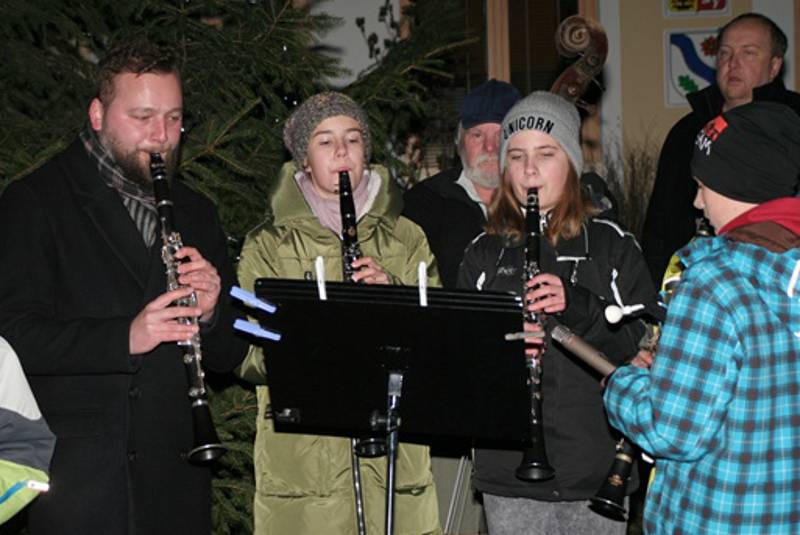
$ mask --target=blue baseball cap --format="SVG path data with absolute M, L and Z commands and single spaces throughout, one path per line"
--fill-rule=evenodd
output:
M 461 125 L 465 130 L 481 123 L 494 123 L 501 124 L 506 114 L 521 97 L 519 91 L 511 84 L 494 79 L 490 79 L 471 91 L 465 96 L 460 109 L 460 117 Z

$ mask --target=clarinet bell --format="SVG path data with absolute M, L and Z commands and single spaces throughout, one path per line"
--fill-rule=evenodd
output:
M 531 447 L 524 450 L 522 462 L 515 470 L 515 474 L 518 479 L 525 481 L 541 481 L 551 479 L 555 474 L 554 468 L 550 466 L 543 452 L 537 452 L 535 448 Z
M 536 415 L 541 415 L 541 404 L 540 400 L 537 396 L 531 395 L 531 409 L 530 435 L 519 466 L 515 470 L 515 476 L 519 479 L 525 481 L 541 481 L 553 478 L 555 474 L 555 470 L 550 464 L 546 454 L 543 423 L 541 418 Z
M 625 522 L 627 519 L 627 512 L 622 504 L 624 499 L 624 490 L 621 498 L 611 498 L 603 497 L 599 494 L 590 499 L 590 503 L 589 508 L 595 512 L 609 519 L 621 522 Z M 615 501 L 617 499 L 620 501 Z
M 194 438 L 194 445 L 187 455 L 188 461 L 193 464 L 200 465 L 206 464 L 214 461 L 220 458 L 228 449 L 221 443 L 215 430 L 209 407 L 205 400 L 196 400 L 192 406 L 192 411 Z
M 594 497 L 590 499 L 589 509 L 607 518 L 622 522 L 627 521 L 627 513 L 624 507 L 624 502 L 630 477 L 635 451 L 633 446 L 627 441 L 623 439 L 617 444 L 617 452 L 610 471 L 605 481 Z

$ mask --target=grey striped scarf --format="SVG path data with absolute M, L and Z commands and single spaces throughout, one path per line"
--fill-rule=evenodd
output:
M 107 186 L 117 191 L 148 248 L 155 242 L 158 219 L 154 196 L 139 185 L 125 178 L 121 170 L 115 162 L 113 156 L 102 144 L 92 127 L 88 125 L 80 132 L 79 136 L 85 147 L 90 158 L 96 163 L 99 175 Z

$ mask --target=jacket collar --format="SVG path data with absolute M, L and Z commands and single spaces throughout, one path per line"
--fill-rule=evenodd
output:
M 271 189 L 268 210 L 275 226 L 300 226 L 308 230 L 312 228 L 322 228 L 305 200 L 294 178 L 296 167 L 293 161 L 289 161 L 282 166 L 279 177 Z M 399 192 L 388 176 L 388 171 L 382 166 L 372 165 L 370 168 L 374 177 L 379 179 L 380 187 L 371 206 L 358 223 L 359 236 L 361 240 L 365 240 L 378 224 L 383 223 L 393 227 L 402 209 L 402 199 Z M 323 229 L 325 233 L 330 233 L 328 229 Z
M 142 288 L 146 287 L 151 264 L 151 255 L 143 241 L 141 235 L 116 190 L 109 187 L 99 178 L 97 168 L 89 157 L 83 144 L 77 138 L 63 154 L 59 161 L 63 175 L 74 192 L 78 204 L 87 215 L 99 234 Z
M 417 187 L 427 187 L 445 199 L 454 201 L 467 206 L 479 213 L 486 222 L 486 215 L 480 207 L 478 203 L 470 197 L 466 191 L 458 182 L 463 171 L 461 166 L 445 170 L 433 177 L 422 181 Z
M 715 279 L 706 282 L 712 277 L 724 282 L 728 277 L 722 277 L 719 267 L 724 266 L 725 270 L 737 273 L 740 279 L 739 285 L 752 287 L 761 297 L 760 302 L 771 309 L 775 316 L 782 318 L 782 323 L 788 326 L 796 336 L 800 337 L 800 300 L 796 299 L 800 291 L 800 258 L 797 253 L 798 249 L 769 248 L 763 243 L 759 243 L 765 236 L 771 241 L 773 237 L 762 232 L 758 240 L 748 239 L 732 239 L 732 231 L 728 234 L 696 239 L 692 241 L 678 253 L 683 264 L 687 267 L 681 279 L 681 284 L 695 276 L 694 265 L 706 260 L 713 262 L 711 269 L 701 269 L 698 273 L 703 284 L 716 284 Z M 756 223 L 738 227 L 738 230 L 750 229 L 752 235 L 759 230 L 755 226 L 765 223 Z M 788 229 L 774 225 L 789 234 Z M 770 220 L 766 224 L 774 224 Z
M 758 244 L 774 252 L 780 252 L 800 246 L 800 198 L 781 198 L 763 203 L 745 212 L 732 220 L 719 231 L 720 236 L 724 234 L 734 240 Z
M 723 97 L 717 84 L 716 83 L 699 91 L 694 92 L 687 95 L 687 99 L 694 113 L 701 119 L 703 123 L 709 121 L 721 113 L 724 102 Z M 783 82 L 782 78 L 779 76 L 772 81 L 764 85 L 754 88 L 753 93 L 753 97 L 754 101 L 770 101 L 786 103 L 786 97 L 788 92 Z
M 589 234 L 587 226 L 587 222 L 581 223 L 581 232 L 576 236 L 572 238 L 559 240 L 556 246 L 552 246 L 546 238 L 542 237 L 542 242 L 547 248 L 552 248 L 555 253 L 557 262 L 579 262 L 589 259 Z M 523 238 L 514 239 L 503 235 L 501 238 L 504 249 L 517 249 L 524 250 L 525 242 Z

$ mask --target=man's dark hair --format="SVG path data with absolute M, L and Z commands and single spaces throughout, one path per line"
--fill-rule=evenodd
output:
M 731 20 L 719 29 L 717 36 L 717 48 L 721 45 L 723 36 L 727 29 L 739 22 L 746 20 L 752 20 L 761 24 L 769 30 L 771 45 L 771 56 L 783 58 L 787 50 L 787 38 L 785 34 L 775 22 L 769 18 L 759 13 L 748 12 L 740 15 Z
M 114 98 L 114 77 L 123 73 L 145 74 L 143 73 L 174 74 L 180 79 L 179 65 L 177 59 L 171 51 L 157 45 L 146 39 L 140 37 L 126 40 L 114 46 L 98 64 L 97 79 L 98 97 L 105 106 Z

